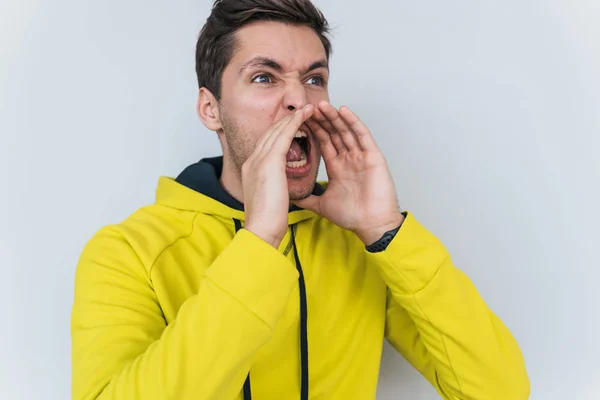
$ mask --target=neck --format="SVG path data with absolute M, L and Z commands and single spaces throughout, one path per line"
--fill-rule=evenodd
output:
M 228 192 L 231 196 L 241 203 L 244 204 L 243 193 L 243 188 L 241 180 L 241 173 L 238 172 L 238 170 L 232 161 L 225 155 L 223 158 L 223 167 L 221 175 L 219 180 L 224 190 Z

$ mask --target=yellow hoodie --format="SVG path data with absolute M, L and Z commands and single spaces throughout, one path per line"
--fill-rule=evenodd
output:
M 374 399 L 384 337 L 437 389 L 443 399 L 480 399 L 517 400 L 529 398 L 529 384 L 521 352 L 510 332 L 488 308 L 469 279 L 454 266 L 444 246 L 409 213 L 398 234 L 383 253 L 369 253 L 355 235 L 306 210 L 292 208 L 289 214 L 289 229 L 278 251 L 243 228 L 244 208 L 221 188 L 218 182 L 223 159 L 206 159 L 187 168 L 177 179 L 160 178 L 155 205 L 142 208 L 120 224 L 101 229 L 85 246 L 77 268 L 72 319 L 73 399 L 157 400 L 244 399 Z M 317 195 L 324 189 L 318 184 L 314 191 Z

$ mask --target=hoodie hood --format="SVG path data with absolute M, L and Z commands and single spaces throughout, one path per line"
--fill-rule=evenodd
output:
M 244 205 L 230 195 L 221 185 L 219 181 L 223 166 L 223 156 L 203 159 L 198 162 L 187 167 L 176 179 L 168 177 L 160 177 L 156 194 L 156 203 L 181 210 L 200 212 L 223 217 L 244 220 Z M 293 224 L 305 219 L 311 218 L 316 215 L 312 212 L 293 205 L 289 208 L 288 219 L 289 224 Z M 325 183 L 316 183 L 312 195 L 322 195 L 325 190 Z

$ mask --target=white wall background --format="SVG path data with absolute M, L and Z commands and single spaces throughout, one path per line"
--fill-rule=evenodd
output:
M 600 179 L 600 3 L 596 0 L 413 1 L 379 0 L 351 3 L 346 0 L 317 0 L 336 29 L 331 92 L 334 105 L 349 104 L 367 122 L 389 159 L 404 207 L 411 210 L 446 243 L 456 263 L 473 279 L 485 299 L 509 326 L 522 346 L 532 383 L 532 399 L 600 399 L 599 293 Z M 193 62 L 195 38 L 209 11 L 209 1 L 164 1 L 0 0 L 0 300 L 3 322 L 0 331 L 0 399 L 65 399 L 70 397 L 70 346 L 69 325 L 75 265 L 83 245 L 100 226 L 121 220 L 142 205 L 152 202 L 158 175 L 175 175 L 187 164 L 219 152 L 217 139 L 200 124 L 194 110 L 196 87 Z M 436 399 L 435 391 L 388 346 L 385 350 L 378 399 Z

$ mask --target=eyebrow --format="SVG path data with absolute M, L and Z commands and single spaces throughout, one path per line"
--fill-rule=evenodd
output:
M 278 62 L 272 59 L 265 57 L 255 57 L 249 61 L 244 64 L 240 69 L 239 73 L 242 74 L 246 69 L 251 68 L 269 68 L 274 70 L 278 72 L 282 72 L 283 68 Z M 329 71 L 329 66 L 327 60 L 322 59 L 312 63 L 306 70 L 302 73 L 303 75 L 313 70 L 320 68 L 325 68 Z

